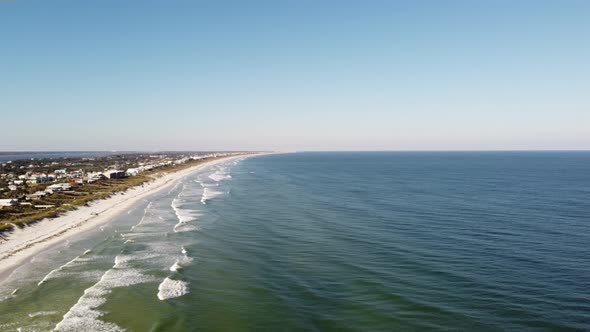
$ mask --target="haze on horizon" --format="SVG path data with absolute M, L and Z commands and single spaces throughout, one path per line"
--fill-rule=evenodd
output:
M 0 2 L 0 151 L 38 150 L 529 150 L 590 149 L 590 42 L 590 2 L 586 1 L 252 1 L 66 1 L 17 0 Z

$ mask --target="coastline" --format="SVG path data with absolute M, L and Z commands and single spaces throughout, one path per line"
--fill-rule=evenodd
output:
M 147 196 L 168 188 L 173 185 L 180 179 L 194 172 L 220 163 L 242 158 L 246 158 L 258 155 L 239 155 L 213 160 L 162 176 L 140 186 L 133 187 L 123 192 L 118 193 L 106 199 L 94 201 L 87 206 L 66 213 L 54 219 L 45 219 L 23 229 L 17 229 L 6 235 L 0 244 L 0 284 L 7 280 L 11 273 L 19 267 L 25 261 L 41 251 L 54 245 L 68 238 L 92 229 L 111 220 L 125 211 L 137 202 Z

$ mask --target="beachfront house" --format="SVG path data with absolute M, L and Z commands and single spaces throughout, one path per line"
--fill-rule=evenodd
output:
M 87 174 L 87 179 L 90 180 L 94 181 L 99 180 L 106 178 L 106 177 L 103 173 L 99 172 L 92 172 Z
M 17 199 L 0 199 L 0 206 L 12 206 L 19 205 L 19 203 Z
M 79 171 L 72 171 L 67 175 L 71 178 L 81 178 L 83 175 L 83 171 L 81 170 L 77 170 Z
M 128 170 L 127 168 L 126 175 L 129 176 L 135 176 L 139 175 L 140 171 L 138 168 L 129 168 Z
M 182 158 L 177 160 L 176 161 L 175 159 L 174 164 L 179 165 L 185 163 L 190 159 L 188 158 Z
M 38 191 L 32 194 L 26 195 L 26 199 L 29 200 L 34 200 L 39 199 L 48 195 L 48 193 L 43 191 Z
M 28 181 L 35 183 L 39 183 L 46 182 L 53 180 L 53 178 L 50 178 L 47 174 L 41 173 L 34 173 L 29 177 Z
M 46 192 L 42 191 L 38 191 L 32 194 L 32 196 L 36 198 L 41 198 L 46 196 L 47 194 Z
M 116 179 L 123 178 L 126 176 L 124 171 L 118 170 L 109 170 L 103 173 L 104 175 L 107 179 Z
M 59 184 L 54 184 L 49 186 L 46 188 L 46 192 L 49 191 L 53 192 L 57 192 L 66 191 L 71 189 L 71 185 L 67 183 L 57 183 Z
M 54 184 L 52 185 L 51 185 L 46 188 L 46 192 L 54 193 L 55 192 L 63 191 L 63 188 L 58 184 Z

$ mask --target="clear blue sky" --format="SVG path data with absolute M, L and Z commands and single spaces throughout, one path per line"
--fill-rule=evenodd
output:
M 362 1 L 276 0 L 262 1 L 0 0 L 0 150 L 141 150 L 264 149 L 293 150 L 397 150 L 590 149 L 590 1 L 438 1 Z

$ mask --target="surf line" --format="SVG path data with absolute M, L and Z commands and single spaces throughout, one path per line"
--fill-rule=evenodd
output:
M 91 252 L 91 250 L 87 249 L 80 255 L 69 261 L 63 265 L 49 272 L 38 284 L 38 286 L 40 286 L 44 283 L 48 281 L 53 275 L 61 271 L 65 268 L 71 265 L 77 260 Z

